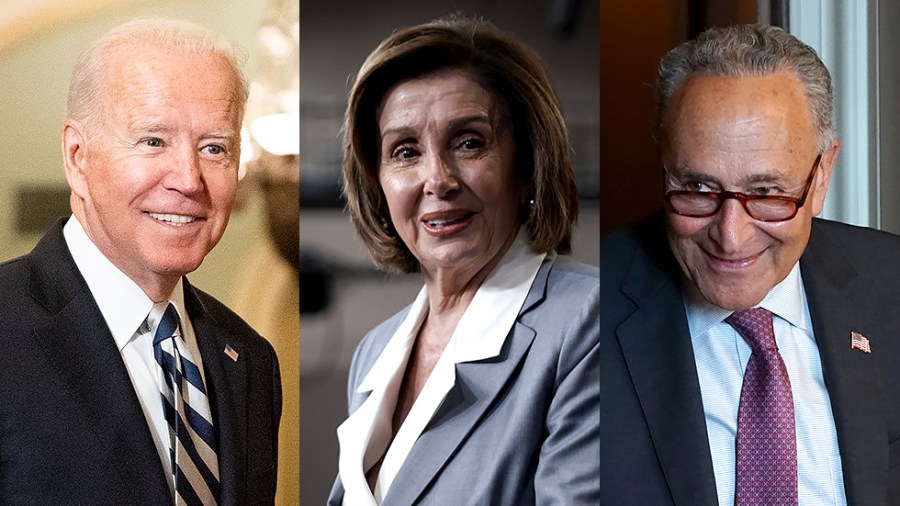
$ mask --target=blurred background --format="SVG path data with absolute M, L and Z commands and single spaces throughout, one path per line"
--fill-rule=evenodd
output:
M 229 305 L 275 345 L 281 362 L 285 407 L 281 430 L 278 499 L 280 505 L 298 504 L 298 346 L 297 229 L 299 0 L 79 0 L 0 0 L 0 166 L 0 262 L 27 253 L 56 218 L 70 215 L 68 189 L 62 168 L 60 134 L 65 112 L 65 98 L 72 64 L 89 42 L 119 24 L 137 16 L 160 16 L 186 19 L 207 26 L 238 42 L 249 53 L 245 70 L 253 83 L 245 123 L 245 143 L 238 203 L 225 234 L 199 270 L 189 276 L 192 283 Z
M 303 1 L 301 19 L 301 178 L 300 201 L 301 341 L 300 374 L 301 406 L 301 503 L 324 504 L 337 471 L 338 446 L 335 429 L 347 416 L 346 378 L 353 350 L 366 332 L 410 303 L 423 283 L 419 275 L 391 276 L 375 271 L 350 223 L 339 194 L 341 150 L 340 128 L 347 94 L 360 65 L 378 43 L 398 28 L 425 22 L 452 13 L 480 15 L 520 38 L 543 56 L 563 104 L 574 153 L 573 157 L 580 196 L 580 222 L 574 242 L 574 257 L 596 266 L 599 260 L 599 150 L 597 140 L 599 133 L 598 4 L 597 0 L 384 0 L 376 3 L 355 0 Z

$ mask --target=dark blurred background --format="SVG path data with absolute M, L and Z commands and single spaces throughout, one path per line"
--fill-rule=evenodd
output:
M 364 333 L 411 302 L 422 285 L 420 276 L 389 276 L 375 271 L 349 223 L 338 194 L 341 157 L 339 131 L 347 94 L 360 65 L 377 44 L 395 29 L 428 21 L 454 12 L 482 16 L 519 37 L 538 52 L 548 66 L 563 104 L 572 142 L 575 169 L 581 197 L 581 220 L 574 243 L 575 257 L 595 265 L 599 262 L 599 92 L 599 6 L 596 1 L 562 0 L 427 1 L 419 0 L 388 0 L 377 2 L 337 0 L 329 1 L 303 1 L 301 8 L 301 180 L 300 184 L 301 282 L 300 432 L 301 504 L 324 504 L 337 470 L 338 449 L 335 429 L 347 416 L 346 377 L 352 352 Z

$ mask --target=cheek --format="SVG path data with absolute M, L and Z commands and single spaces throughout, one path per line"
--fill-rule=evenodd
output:
M 86 181 L 90 197 L 97 207 L 116 207 L 120 205 L 126 205 L 153 186 L 149 182 L 148 171 L 139 165 L 118 165 L 111 161 L 98 159 L 87 175 Z
M 711 223 L 712 219 L 694 218 L 686 217 L 674 214 L 669 214 L 668 217 L 670 236 L 677 240 L 687 240 L 692 239 L 706 229 Z
M 478 165 L 469 167 L 464 176 L 464 183 L 484 204 L 500 206 L 502 202 L 504 207 L 511 202 L 517 207 L 522 185 L 515 179 L 512 169 L 508 167 L 500 167 L 495 163 L 485 165 Z
M 213 206 L 219 207 L 227 212 L 229 212 L 233 206 L 236 197 L 237 185 L 236 175 L 230 172 L 224 177 L 220 177 L 213 179 L 207 179 L 207 183 L 208 189 Z
M 809 218 L 799 214 L 792 220 L 778 224 L 772 224 L 769 227 L 761 228 L 762 233 L 766 234 L 775 245 L 780 247 L 776 248 L 776 252 L 782 248 L 790 250 L 798 250 L 802 251 L 805 247 L 808 237 L 809 223 Z
M 396 218 L 400 218 L 414 212 L 419 193 L 417 186 L 411 177 L 401 174 L 384 175 L 379 178 L 381 188 L 387 202 L 392 217 Z

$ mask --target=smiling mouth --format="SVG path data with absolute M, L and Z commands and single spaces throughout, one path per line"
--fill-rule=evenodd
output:
M 428 227 L 435 228 L 439 228 L 453 225 L 464 221 L 475 213 L 467 212 L 454 217 L 442 218 L 438 219 L 434 219 L 422 220 Z
M 754 265 L 766 250 L 760 252 L 743 258 L 723 258 L 708 252 L 704 251 L 708 257 L 716 267 L 726 270 L 740 270 Z
M 147 214 L 151 217 L 156 220 L 170 225 L 179 227 L 193 222 L 198 219 L 192 216 L 172 214 L 167 214 L 148 212 Z

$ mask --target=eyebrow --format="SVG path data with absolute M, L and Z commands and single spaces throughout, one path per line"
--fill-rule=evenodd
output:
M 172 128 L 163 125 L 156 122 L 144 121 L 139 120 L 134 122 L 130 125 L 130 130 L 134 132 L 149 133 L 153 133 L 168 132 L 172 130 Z
M 135 121 L 130 126 L 130 130 L 135 133 L 144 134 L 169 133 L 177 129 L 156 122 L 144 121 Z M 239 137 L 239 133 L 233 130 L 224 130 L 211 132 L 203 135 L 200 139 L 235 139 Z
M 707 174 L 692 169 L 687 167 L 682 167 L 677 177 L 666 168 L 666 172 L 669 177 L 677 181 L 683 181 L 687 180 L 705 183 L 714 183 L 721 186 L 721 181 Z M 793 181 L 787 181 L 781 174 L 754 174 L 741 178 L 741 184 L 746 185 L 762 183 L 796 184 Z
M 219 139 L 234 139 L 239 137 L 239 134 L 237 132 L 228 130 L 230 131 L 224 131 L 212 132 L 205 135 L 200 138 L 207 139 L 212 139 L 210 138 Z

